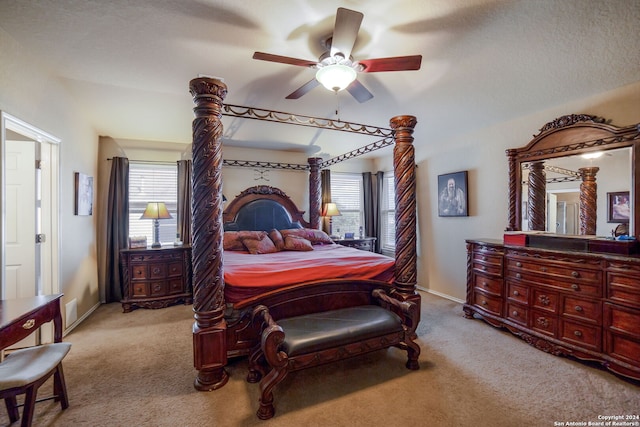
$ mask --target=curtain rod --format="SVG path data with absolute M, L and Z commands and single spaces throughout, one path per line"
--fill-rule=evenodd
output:
M 174 162 L 172 161 L 157 161 L 145 160 L 141 160 L 129 159 L 130 162 L 143 163 L 153 163 L 166 164 L 170 164 Z M 107 161 L 110 161 L 114 158 L 107 158 Z M 181 160 L 177 160 L 176 162 L 179 161 Z

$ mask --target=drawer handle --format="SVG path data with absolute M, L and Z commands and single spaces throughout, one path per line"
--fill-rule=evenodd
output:
M 159 270 L 161 269 L 157 267 L 153 269 L 153 273 L 155 274 L 159 274 L 161 270 Z
M 580 289 L 579 285 L 574 283 L 574 284 L 571 285 L 571 288 L 576 291 L 580 290 Z
M 36 323 L 34 319 L 29 319 L 22 325 L 23 329 L 24 329 L 28 330 L 33 328 L 35 324 Z
M 518 313 L 515 309 L 512 313 L 513 317 L 518 317 Z
M 522 267 L 522 263 L 520 262 L 516 262 L 516 266 L 518 267 Z
M 486 306 L 487 305 L 487 301 L 485 300 L 484 299 L 481 303 L 481 304 Z
M 539 317 L 536 321 L 537 324 L 541 327 L 545 328 L 545 329 L 549 327 L 549 320 L 544 317 Z
M 484 271 L 486 271 L 487 267 L 486 266 L 482 266 L 481 269 Z
M 551 305 L 550 304 L 550 300 L 548 296 L 544 295 L 540 295 L 538 299 L 541 304 L 545 306 Z
M 576 278 L 580 277 L 580 276 L 579 272 L 575 271 L 574 271 L 571 273 L 572 277 Z
M 485 261 L 487 260 L 487 257 L 486 256 L 482 256 L 482 260 Z
M 542 272 L 547 272 L 547 268 L 545 267 L 541 267 L 540 270 Z
M 481 284 L 485 287 L 488 287 L 489 286 L 488 282 L 485 281 Z
M 517 279 L 521 279 L 521 277 L 522 277 L 520 273 L 517 273 L 516 276 Z
M 519 291 L 515 290 L 513 293 L 514 296 L 518 296 L 520 295 Z
M 582 335 L 583 335 L 581 331 L 577 330 L 575 332 L 574 330 L 574 335 L 577 337 L 582 337 Z
M 575 306 L 575 311 L 578 312 L 582 312 L 583 310 L 584 309 L 580 306 L 579 305 Z

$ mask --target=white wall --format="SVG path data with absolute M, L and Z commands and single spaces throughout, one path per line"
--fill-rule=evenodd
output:
M 18 44 L 0 29 L 0 109 L 61 139 L 60 150 L 60 197 L 59 201 L 60 237 L 60 290 L 65 294 L 62 300 L 63 311 L 67 302 L 77 298 L 77 315 L 81 317 L 98 304 L 98 292 L 96 258 L 95 216 L 74 216 L 74 172 L 80 172 L 96 177 L 98 136 L 83 118 L 83 114 L 61 81 L 46 72 L 46 67 L 35 58 L 30 56 L 26 48 Z

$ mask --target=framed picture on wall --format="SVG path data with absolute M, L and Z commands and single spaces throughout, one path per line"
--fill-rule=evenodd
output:
M 93 177 L 82 173 L 76 172 L 75 175 L 75 215 L 86 216 L 92 215 L 93 199 Z
M 438 214 L 442 217 L 451 217 L 468 216 L 468 190 L 467 192 L 468 177 L 467 170 L 458 172 L 440 175 L 438 177 Z
M 624 191 L 622 192 L 611 192 L 607 193 L 607 200 L 608 212 L 607 223 L 628 223 L 630 216 L 630 191 Z

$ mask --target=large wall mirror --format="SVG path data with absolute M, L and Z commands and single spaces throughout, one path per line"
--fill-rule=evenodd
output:
M 543 126 L 538 134 L 524 147 L 507 150 L 509 162 L 509 223 L 506 230 L 514 231 L 538 230 L 556 234 L 610 236 L 621 229 L 632 236 L 636 235 L 634 226 L 640 222 L 640 210 L 636 208 L 638 197 L 635 190 L 638 186 L 638 145 L 640 141 L 640 124 L 624 127 L 617 127 L 598 117 L 585 115 L 571 115 L 561 117 Z M 628 205 L 628 219 L 611 218 L 611 203 L 623 199 Z M 628 198 L 611 196 L 628 194 Z

